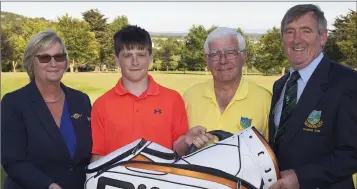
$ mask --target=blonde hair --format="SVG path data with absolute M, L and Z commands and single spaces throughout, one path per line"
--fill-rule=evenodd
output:
M 35 79 L 34 68 L 35 59 L 35 55 L 40 51 L 47 49 L 51 47 L 58 42 L 60 44 L 62 52 L 67 54 L 67 51 L 64 43 L 62 39 L 58 36 L 56 32 L 52 30 L 45 30 L 38 33 L 31 38 L 24 51 L 24 66 L 26 70 L 31 81 Z M 68 55 L 66 58 L 66 63 L 68 66 Z

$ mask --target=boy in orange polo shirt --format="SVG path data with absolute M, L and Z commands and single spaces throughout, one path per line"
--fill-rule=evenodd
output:
M 188 151 L 188 147 L 192 142 L 193 138 L 204 130 L 193 130 L 188 133 L 188 124 L 186 112 L 183 100 L 181 96 L 178 92 L 164 87 L 156 83 L 152 77 L 148 74 L 149 65 L 152 61 L 152 43 L 149 33 L 145 30 L 136 26 L 128 26 L 117 32 L 114 36 L 115 60 L 121 67 L 122 76 L 114 87 L 96 100 L 93 105 L 91 116 L 91 122 L 93 143 L 92 154 L 92 162 L 140 138 L 157 143 L 167 148 L 172 149 L 180 155 L 184 155 Z

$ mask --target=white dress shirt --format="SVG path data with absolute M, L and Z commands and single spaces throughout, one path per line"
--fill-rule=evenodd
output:
M 297 95 L 297 104 L 298 102 L 300 97 L 306 85 L 314 71 L 321 61 L 324 55 L 321 51 L 320 55 L 315 58 L 309 65 L 302 69 L 298 71 L 301 77 L 298 79 L 297 84 L 298 82 Z M 286 83 L 285 83 L 279 99 L 275 106 L 274 111 L 274 121 L 276 129 L 276 132 L 279 126 L 281 114 L 282 112 L 283 103 L 283 99 L 285 91 Z M 295 70 L 292 68 L 290 68 L 290 77 L 291 75 Z

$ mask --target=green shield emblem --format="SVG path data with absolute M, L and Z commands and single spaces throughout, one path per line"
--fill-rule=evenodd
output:
M 240 122 L 241 127 L 244 129 L 249 128 L 247 127 L 251 126 L 252 121 L 253 120 L 245 117 L 241 117 Z
M 307 119 L 307 122 L 313 125 L 317 124 L 320 120 L 322 111 L 319 111 L 313 110 L 310 114 Z

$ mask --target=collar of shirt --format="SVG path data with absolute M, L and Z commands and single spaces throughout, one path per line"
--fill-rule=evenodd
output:
M 147 89 L 143 94 L 154 96 L 159 94 L 159 85 L 156 83 L 151 75 L 148 75 L 149 83 L 149 85 Z M 122 84 L 122 78 L 120 78 L 115 87 L 115 92 L 120 95 L 131 94 L 130 92 L 126 90 L 124 86 Z
M 248 85 L 247 80 L 246 82 L 243 76 L 242 76 L 237 90 L 233 98 L 235 100 L 240 100 L 245 99 L 248 95 Z M 212 79 L 210 82 L 209 80 L 209 86 L 211 87 L 207 87 L 204 92 L 204 96 L 216 100 L 215 98 L 216 98 L 214 90 L 214 84 Z
M 323 57 L 324 56 L 322 52 L 309 64 L 309 65 L 304 68 L 300 70 L 299 71 L 300 77 L 301 75 L 301 80 L 306 84 L 310 78 L 312 74 L 321 61 Z M 290 76 L 295 70 L 292 68 L 290 68 Z

